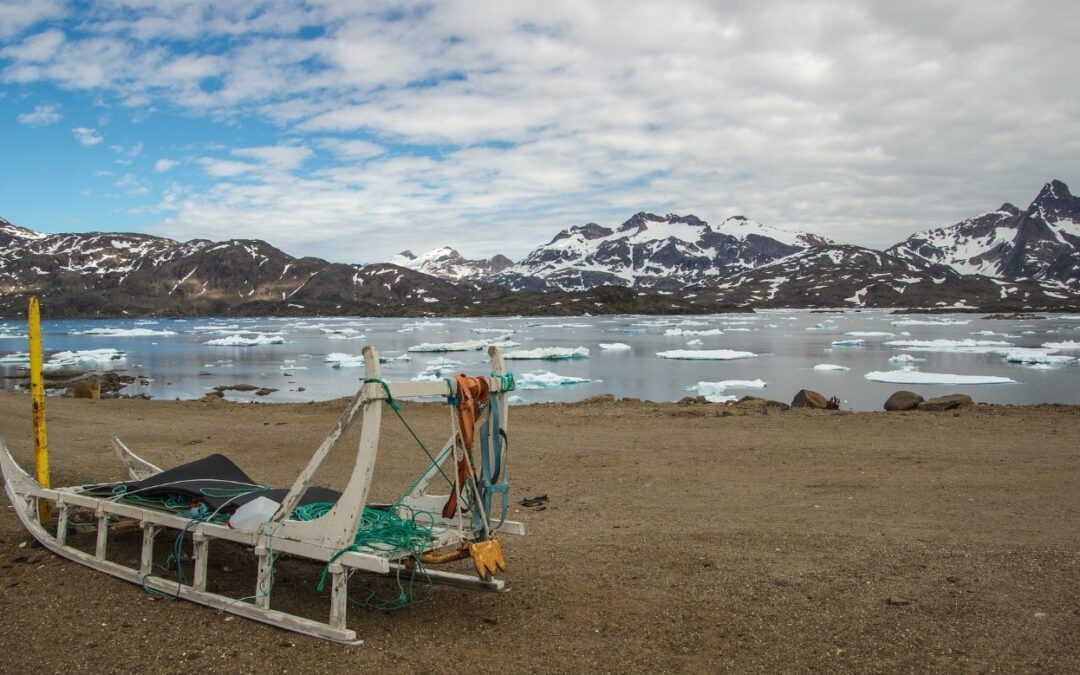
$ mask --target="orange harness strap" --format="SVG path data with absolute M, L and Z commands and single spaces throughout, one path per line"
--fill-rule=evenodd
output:
M 480 417 L 481 407 L 489 402 L 489 385 L 487 379 L 482 377 L 473 377 L 459 374 L 454 377 L 457 385 L 457 407 L 459 438 L 456 440 L 462 453 L 457 462 L 456 483 L 447 502 L 443 507 L 442 514 L 444 518 L 451 518 L 457 510 L 458 494 L 467 484 L 469 477 L 469 464 L 466 459 L 466 453 L 470 453 L 475 439 L 475 426 Z

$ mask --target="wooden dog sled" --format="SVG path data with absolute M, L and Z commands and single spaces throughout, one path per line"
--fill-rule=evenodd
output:
M 143 586 L 148 591 L 178 597 L 280 628 L 341 643 L 359 644 L 355 631 L 345 626 L 349 578 L 355 571 L 383 575 L 415 574 L 419 565 L 429 582 L 489 591 L 505 591 L 507 583 L 492 576 L 505 566 L 496 533 L 525 534 L 521 523 L 505 520 L 507 503 L 506 460 L 507 393 L 515 386 L 497 347 L 490 347 L 492 376 L 427 382 L 388 383 L 381 379 L 378 354 L 373 347 L 365 347 L 365 382 L 267 521 L 247 530 L 230 528 L 227 523 L 162 510 L 121 498 L 124 494 L 101 494 L 100 485 L 45 489 L 16 463 L 1 440 L 0 461 L 6 492 L 24 526 L 45 548 L 73 561 Z M 417 549 L 371 548 L 356 544 L 367 523 L 367 501 L 377 456 L 383 407 L 401 397 L 445 396 L 459 411 L 472 400 L 462 388 L 470 382 L 485 392 L 475 403 L 487 417 L 474 428 L 462 429 L 474 419 L 458 413 L 451 414 L 451 436 L 425 471 L 397 503 L 379 508 L 405 521 L 422 517 L 428 535 Z M 323 563 L 331 592 L 328 621 L 322 622 L 270 608 L 275 557 L 284 554 Z M 292 515 L 307 493 L 317 470 L 357 419 L 362 418 L 359 446 L 347 487 L 325 513 L 310 520 L 298 520 Z M 251 598 L 239 600 L 207 590 L 210 544 L 218 539 L 246 546 L 257 559 L 257 577 Z M 176 529 L 190 537 L 193 562 L 190 583 L 154 575 L 154 541 L 164 528 Z M 107 559 L 110 532 L 126 525 L 143 529 L 139 569 L 128 567 Z M 96 519 L 96 543 L 92 555 L 68 544 L 70 518 L 75 511 L 88 512 Z M 116 453 L 133 481 L 147 480 L 163 474 L 160 468 L 143 459 L 114 437 Z M 429 568 L 431 564 L 472 557 L 478 576 Z M 56 514 L 55 533 L 38 521 L 39 507 L 47 503 Z M 429 492 L 437 477 L 454 476 L 450 495 Z M 481 438 L 481 463 L 477 463 L 468 442 L 474 433 Z

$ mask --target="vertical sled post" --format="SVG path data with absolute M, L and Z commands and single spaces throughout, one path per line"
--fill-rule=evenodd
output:
M 50 488 L 48 453 L 45 421 L 44 398 L 43 362 L 39 303 L 36 296 L 31 296 L 29 301 L 28 320 L 28 328 L 30 367 L 30 382 L 32 405 L 32 418 L 34 435 L 36 480 L 44 488 Z M 39 499 L 38 504 L 39 521 L 45 527 L 51 518 L 49 501 Z

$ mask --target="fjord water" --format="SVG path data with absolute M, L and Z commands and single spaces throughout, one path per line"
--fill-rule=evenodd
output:
M 926 397 L 961 391 L 982 402 L 1022 404 L 1046 402 L 1080 404 L 1080 362 L 1025 365 L 1006 361 L 1002 349 L 1037 348 L 1048 342 L 1080 343 L 1080 316 L 1051 315 L 1039 320 L 990 320 L 977 315 L 903 315 L 874 310 L 822 312 L 779 310 L 754 313 L 682 317 L 628 316 L 538 318 L 424 319 L 312 318 L 109 320 L 53 320 L 42 324 L 47 361 L 55 352 L 113 348 L 125 353 L 124 359 L 79 367 L 120 370 L 150 382 L 126 387 L 124 394 L 147 394 L 156 399 L 194 399 L 219 385 L 249 384 L 278 390 L 260 398 L 249 392 L 227 392 L 226 397 L 237 401 L 282 402 L 324 400 L 353 395 L 362 377 L 362 367 L 335 367 L 324 359 L 332 353 L 359 355 L 362 345 L 374 345 L 389 361 L 382 366 L 385 379 L 410 380 L 421 376 L 434 358 L 458 360 L 444 372 L 488 373 L 485 351 L 406 352 L 416 345 L 495 339 L 501 335 L 521 345 L 504 351 L 586 347 L 590 357 L 570 360 L 515 360 L 507 363 L 521 381 L 531 372 L 538 388 L 517 390 L 520 402 L 573 401 L 600 394 L 669 402 L 698 393 L 689 389 L 700 382 L 764 380 L 765 388 L 728 387 L 723 394 L 739 396 L 750 394 L 787 402 L 803 387 L 840 398 L 844 409 L 874 410 L 896 389 L 913 390 Z M 870 381 L 863 376 L 870 371 L 898 371 L 907 364 L 920 372 L 1005 377 L 1016 383 L 975 385 L 904 385 Z M 1000 341 L 1009 345 L 971 350 L 940 344 L 931 351 L 911 351 L 884 343 L 896 340 Z M 671 360 L 656 355 L 670 350 L 730 350 L 752 352 L 754 357 L 731 360 Z M 26 351 L 25 325 L 10 321 L 0 324 L 0 356 Z M 262 334 L 284 342 L 251 346 L 215 346 L 204 343 L 236 334 L 247 339 Z M 22 373 L 25 366 L 0 362 L 0 376 Z M 589 379 L 586 383 L 550 386 L 559 377 Z M 625 343 L 631 349 L 601 350 L 599 343 Z M 901 353 L 920 359 L 906 364 L 888 362 Z M 665 334 L 720 329 L 721 335 Z M 1052 353 L 1080 358 L 1080 350 L 1067 348 Z M 841 366 L 848 370 L 814 370 L 819 363 Z M 17 378 L 5 377 L 3 388 L 18 387 Z M 843 346 L 834 341 L 861 339 L 863 344 Z M 847 333 L 879 333 L 858 337 Z M 411 360 L 394 360 L 405 353 Z

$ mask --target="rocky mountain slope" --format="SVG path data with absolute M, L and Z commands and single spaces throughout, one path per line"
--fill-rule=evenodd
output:
M 500 254 L 488 259 L 468 260 L 450 246 L 441 246 L 418 256 L 407 250 L 389 258 L 384 262 L 452 281 L 473 280 L 483 280 L 514 265 L 512 260 Z
M 1068 304 L 1071 295 L 1060 292 L 1058 285 L 1035 281 L 1005 281 L 977 275 L 963 275 L 948 266 L 919 259 L 907 259 L 885 252 L 849 245 L 827 245 L 810 248 L 734 277 L 719 281 L 696 293 L 707 301 L 759 307 L 916 307 L 934 309 L 963 309 L 980 308 L 986 310 L 1057 307 Z
M 759 224 L 740 216 L 729 218 L 715 228 L 695 216 L 659 215 L 641 212 L 614 229 L 591 223 L 561 231 L 548 243 L 535 249 L 514 266 L 495 276 L 493 281 L 512 289 L 542 290 L 546 289 L 577 290 L 603 285 L 618 285 L 639 288 L 677 289 L 687 285 L 739 274 L 810 247 L 829 243 L 816 235 L 787 231 Z
M 1004 204 L 996 210 L 970 218 L 953 225 L 918 233 L 889 248 L 887 252 L 909 260 L 917 259 L 948 265 L 962 273 L 983 275 L 1006 280 L 1034 280 L 1058 283 L 1074 291 L 1080 291 L 1080 198 L 1072 195 L 1064 183 L 1054 180 L 1045 185 L 1028 207 L 1022 211 L 1011 204 Z

